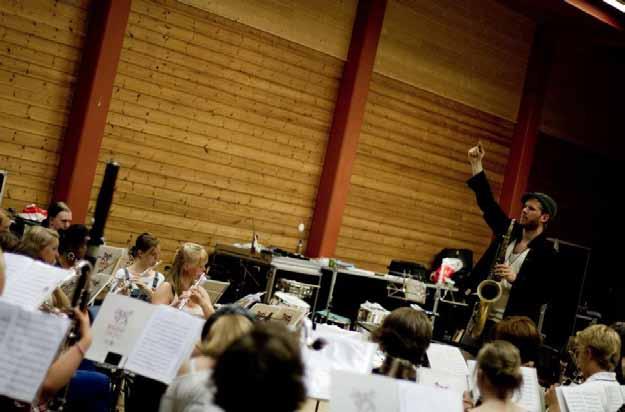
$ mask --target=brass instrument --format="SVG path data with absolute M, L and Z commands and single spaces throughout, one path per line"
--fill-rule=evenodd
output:
M 495 266 L 505 262 L 506 252 L 510 242 L 516 219 L 512 219 L 507 231 L 502 237 L 500 242 L 494 259 L 490 269 L 488 277 L 479 284 L 477 290 L 477 295 L 479 299 L 474 308 L 467 330 L 471 337 L 478 338 L 483 333 L 486 321 L 488 317 L 493 303 L 497 302 L 501 298 L 502 292 L 502 288 L 500 281 L 494 273 Z

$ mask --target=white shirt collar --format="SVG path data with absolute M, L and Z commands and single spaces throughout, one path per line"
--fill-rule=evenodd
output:
M 603 381 L 608 382 L 616 382 L 616 373 L 614 372 L 610 372 L 604 371 L 602 372 L 598 372 L 592 375 L 585 380 L 585 382 Z

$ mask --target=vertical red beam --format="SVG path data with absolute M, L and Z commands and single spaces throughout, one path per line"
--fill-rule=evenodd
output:
M 359 0 L 349 49 L 338 93 L 333 120 L 326 151 L 307 248 L 307 256 L 333 256 L 335 251 L 343 214 L 346 205 L 353 165 L 356 155 L 360 131 L 363 121 L 367 97 L 385 12 L 387 0 Z
M 555 45 L 554 32 L 540 25 L 536 30 L 527 68 L 523 92 L 516 124 L 514 130 L 509 158 L 507 163 L 500 201 L 501 207 L 511 216 L 518 216 L 521 210 L 521 198 L 526 189 L 531 168 L 540 125 L 548 81 Z
M 74 222 L 84 222 L 86 218 L 91 189 L 94 179 L 116 72 L 130 10 L 131 0 L 98 0 L 92 2 L 86 40 L 83 49 L 82 60 L 66 133 L 61 152 L 60 162 L 52 200 L 67 202 L 73 212 Z

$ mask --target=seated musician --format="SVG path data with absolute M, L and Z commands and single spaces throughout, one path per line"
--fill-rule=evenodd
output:
M 76 263 L 85 257 L 87 250 L 87 243 L 89 239 L 89 230 L 85 225 L 79 224 L 73 224 L 68 229 L 58 231 L 60 240 L 58 251 L 59 254 L 58 261 L 59 266 L 68 269 L 74 267 Z
M 253 328 L 252 314 L 231 310 L 230 305 L 221 308 L 207 320 L 202 332 L 203 339 L 200 345 L 200 356 L 194 357 L 182 366 L 176 379 L 172 382 L 161 400 L 159 412 L 181 412 L 199 409 L 204 410 L 212 405 L 213 396 L 211 391 L 207 391 L 207 387 L 215 362 L 231 343 L 247 333 Z
M 68 229 L 71 224 L 72 220 L 72 214 L 71 210 L 67 204 L 63 202 L 53 202 L 49 207 L 47 211 L 48 215 L 46 219 L 42 222 L 43 227 L 49 228 L 56 231 Z
M 385 318 L 382 324 L 372 335 L 373 341 L 377 342 L 385 355 L 385 359 L 381 367 L 374 369 L 374 373 L 410 380 L 416 380 L 416 368 L 423 364 L 426 351 L 429 346 L 432 336 L 432 324 L 424 313 L 408 307 L 403 307 L 394 310 Z
M 477 355 L 476 378 L 477 385 L 481 395 L 482 402 L 479 407 L 466 409 L 475 412 L 505 411 L 514 412 L 522 412 L 526 410 L 513 403 L 512 398 L 515 391 L 521 387 L 523 379 L 520 367 L 521 363 L 519 351 L 510 342 L 496 340 L 483 346 Z
M 29 231 L 25 233 L 15 252 L 52 265 L 56 264 L 58 259 L 59 237 L 58 233 L 54 230 L 38 226 L 34 226 Z M 52 294 L 51 298 L 46 301 L 43 306 L 50 310 L 70 310 L 70 300 L 58 287 Z
M 605 325 L 591 325 L 576 335 L 574 342 L 574 353 L 577 366 L 584 378 L 584 382 L 579 386 L 591 388 L 596 388 L 601 400 L 604 410 L 608 410 L 608 403 L 607 394 L 602 386 L 619 386 L 614 370 L 620 360 L 621 341 L 617 332 Z M 545 395 L 545 403 L 550 412 L 559 412 L 560 408 L 556 395 L 556 385 L 552 385 Z
M 167 280 L 160 285 L 153 294 L 152 303 L 157 304 L 164 304 L 176 306 L 185 304 L 182 309 L 191 314 L 207 318 L 215 312 L 209 296 L 206 290 L 202 287 L 196 284 L 198 280 L 204 273 L 208 259 L 208 255 L 205 249 L 200 245 L 193 243 L 184 243 L 177 251 L 171 268 L 168 273 Z
M 535 367 L 537 361 L 539 349 L 542 343 L 542 338 L 535 324 L 530 318 L 523 316 L 512 316 L 506 318 L 495 326 L 494 333 L 494 339 L 507 341 L 513 344 L 520 352 L 522 366 L 531 367 Z
M 115 274 L 116 282 L 110 290 L 119 290 L 119 293 L 126 294 L 147 301 L 151 301 L 153 293 L 165 280 L 165 276 L 153 268 L 159 263 L 161 251 L 159 239 L 149 233 L 143 233 L 136 238 L 135 245 L 129 249 L 129 254 L 132 258 L 132 264 L 128 267 L 119 269 Z
M 214 403 L 226 412 L 254 411 L 295 412 L 305 399 L 306 391 L 304 384 L 304 366 L 302 360 L 298 336 L 281 324 L 269 322 L 256 323 L 251 332 L 243 336 L 230 345 L 217 360 L 212 375 L 212 382 L 215 388 Z
M 91 329 L 87 313 L 74 310 L 74 316 L 80 326 L 80 339 L 72 346 L 66 349 L 51 365 L 42 384 L 39 399 L 36 403 L 39 410 L 43 410 L 41 405 L 44 405 L 60 390 L 68 384 L 76 372 L 92 342 Z M 9 412 L 22 410 L 27 411 L 31 410 L 31 406 L 27 405 L 21 405 L 9 399 L 0 396 L 0 410 Z M 0 296 L 2 295 L 5 275 L 5 264 L 2 250 L 0 248 Z

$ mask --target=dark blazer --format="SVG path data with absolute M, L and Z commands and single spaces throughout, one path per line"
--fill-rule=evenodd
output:
M 541 304 L 549 303 L 550 297 L 553 296 L 556 276 L 556 251 L 543 233 L 529 243 L 529 251 L 512 286 L 509 299 L 504 316 L 519 315 L 529 316 L 537 323 Z M 483 171 L 467 181 L 468 186 L 474 191 L 478 205 L 483 213 L 484 219 L 496 237 L 474 268 L 470 284 L 473 292 L 478 284 L 487 277 L 494 260 L 498 244 L 502 235 L 508 230 L 511 220 L 503 211 L 494 198 L 490 185 Z M 512 240 L 521 240 L 523 228 L 517 223 L 513 227 Z

